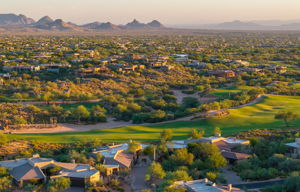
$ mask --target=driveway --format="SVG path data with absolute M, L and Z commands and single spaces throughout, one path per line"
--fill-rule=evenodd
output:
M 131 172 L 132 176 L 132 180 L 131 185 L 133 189 L 133 192 L 138 192 L 145 189 L 148 189 L 146 182 L 144 178 L 145 178 L 146 172 L 148 167 L 147 166 L 143 166 L 141 167 L 134 167 Z

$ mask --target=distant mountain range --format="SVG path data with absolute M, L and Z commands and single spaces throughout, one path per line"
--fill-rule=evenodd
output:
M 198 29 L 202 29 L 221 30 L 300 30 L 300 20 L 299 22 L 295 21 L 293 22 L 275 21 L 277 20 L 269 21 L 253 21 L 247 22 L 236 20 L 235 21 L 227 22 L 216 24 L 210 24 L 198 26 L 190 27 L 191 28 Z
M 48 16 L 43 17 L 37 21 L 24 15 L 8 14 L 0 14 L 0 32 L 11 31 L 23 31 L 27 32 L 34 31 L 107 31 L 134 30 L 160 30 L 167 29 L 163 24 L 156 20 L 148 23 L 142 23 L 135 19 L 125 25 L 118 25 L 108 22 L 94 22 L 82 25 L 78 25 L 70 22 L 66 22 L 61 19 L 54 20 Z M 286 21 L 275 20 L 257 21 L 250 21 L 246 22 L 237 20 L 236 21 L 220 23 L 218 24 L 211 24 L 196 26 L 185 26 L 184 28 L 202 29 L 211 30 L 300 30 L 300 20 Z M 179 28 L 183 28 L 182 26 Z
M 86 31 L 109 30 L 141 30 L 145 29 L 149 30 L 154 29 L 165 29 L 165 26 L 155 19 L 151 22 L 146 24 L 140 22 L 135 19 L 131 22 L 125 25 L 116 25 L 109 22 L 95 22 L 83 25 L 77 25 L 70 22 L 66 22 L 61 19 L 54 20 L 48 16 L 43 17 L 37 21 L 23 15 L 9 14 L 0 14 L 0 23 L 1 31 L 9 30 L 32 31 L 38 31 L 42 30 L 51 31 Z

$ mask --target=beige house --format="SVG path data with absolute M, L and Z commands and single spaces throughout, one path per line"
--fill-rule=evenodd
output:
M 96 156 L 97 154 L 101 154 L 104 158 L 103 164 L 107 167 L 107 171 L 106 175 L 111 175 L 119 172 L 119 171 L 131 169 L 135 161 L 139 159 L 138 153 L 135 153 L 128 151 L 129 145 L 128 143 L 123 143 L 123 144 L 101 147 L 97 148 L 92 152 L 92 156 Z M 141 144 L 141 149 L 143 149 L 148 145 Z

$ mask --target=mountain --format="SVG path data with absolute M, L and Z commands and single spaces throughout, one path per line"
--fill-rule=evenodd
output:
M 144 29 L 159 28 L 165 28 L 164 25 L 162 25 L 159 21 L 155 20 L 152 21 L 152 22 L 145 24 L 140 22 L 135 19 L 133 21 L 129 23 L 124 26 L 127 29 Z
M 45 16 L 43 17 L 34 24 L 37 25 L 43 25 L 48 24 L 54 22 L 54 20 L 48 16 Z
M 82 26 L 82 27 L 90 29 L 96 29 L 103 23 L 97 22 L 92 22 L 94 23 L 90 23 L 83 25 Z
M 135 19 L 133 21 L 125 25 L 126 28 L 129 29 L 138 29 L 149 28 L 149 26 L 147 24 L 141 23 Z
M 8 14 L 0 14 L 0 25 L 2 26 L 6 26 L 23 25 L 27 25 L 35 23 L 35 21 L 33 19 L 29 18 L 24 15 Z
M 287 30 L 300 30 L 300 22 L 298 23 L 293 23 L 282 25 L 281 26 L 282 29 Z
M 91 23 L 81 26 L 88 29 L 99 30 L 118 30 L 122 29 L 120 27 L 109 22 L 103 23 L 98 22 L 95 22 Z
M 105 23 L 103 23 L 99 25 L 97 29 L 104 30 L 120 30 L 121 28 L 120 27 L 109 22 Z
M 39 25 L 36 25 L 33 27 L 46 30 L 61 31 L 77 31 L 81 29 L 76 25 L 64 22 L 63 20 L 59 19 L 56 20 L 52 22 Z
M 158 21 L 157 20 L 153 20 L 153 21 L 147 24 L 148 26 L 156 28 L 165 28 L 165 26 Z
M 262 26 L 258 24 L 251 22 L 243 22 L 238 20 L 234 20 L 236 21 L 228 22 L 221 23 L 215 26 L 216 28 L 225 29 L 254 29 L 261 28 Z

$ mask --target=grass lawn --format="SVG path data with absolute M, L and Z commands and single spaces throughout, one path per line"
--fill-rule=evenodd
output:
M 222 89 L 218 89 L 214 90 L 211 94 L 215 96 L 217 96 L 223 99 L 225 98 L 229 98 L 229 95 L 232 93 L 238 93 L 242 91 L 250 90 L 251 89 L 255 87 L 247 86 L 238 86 L 236 87 L 231 87 Z
M 46 142 L 55 142 L 60 143 L 67 142 L 71 142 L 83 140 L 100 139 L 104 141 L 128 141 L 129 139 L 147 141 L 158 139 L 159 136 L 162 130 L 167 129 L 173 130 L 174 135 L 174 139 L 186 139 L 193 128 L 202 128 L 206 131 L 206 135 L 210 135 L 212 132 L 214 127 L 218 126 L 222 129 L 223 135 L 230 135 L 253 129 L 274 129 L 285 128 L 283 121 L 274 120 L 274 115 L 281 110 L 291 111 L 300 113 L 300 97 L 268 95 L 266 98 L 259 103 L 254 105 L 245 107 L 238 109 L 234 109 L 230 110 L 230 114 L 228 117 L 218 118 L 212 118 L 203 120 L 179 122 L 165 123 L 148 126 L 134 126 L 111 129 L 88 131 L 89 132 L 68 133 L 46 134 L 9 135 L 9 139 L 17 139 L 36 140 Z M 300 128 L 300 119 L 292 122 L 292 128 Z

